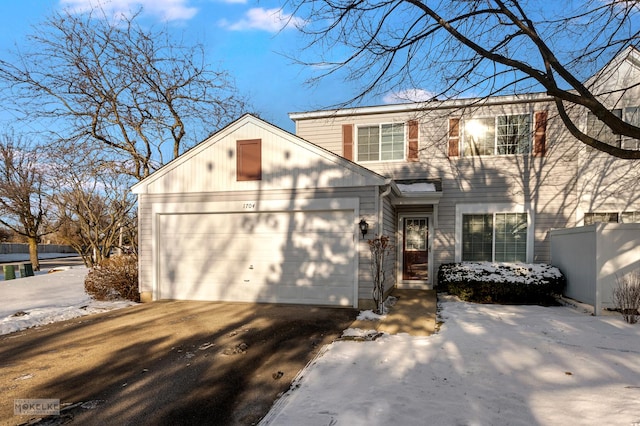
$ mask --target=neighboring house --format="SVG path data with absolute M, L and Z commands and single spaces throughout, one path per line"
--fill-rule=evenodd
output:
M 550 262 L 549 230 L 603 221 L 640 221 L 640 162 L 619 160 L 587 148 L 568 133 L 556 113 L 553 100 L 545 94 L 519 95 L 295 113 L 289 114 L 296 126 L 295 136 L 252 116 L 244 116 L 133 187 L 139 199 L 140 287 L 144 299 L 200 299 L 320 304 L 370 307 L 372 289 L 368 240 L 378 235 L 390 236 L 394 249 L 388 258 L 386 287 L 433 288 L 438 265 L 453 261 Z M 603 103 L 629 121 L 639 124 L 640 87 L 616 92 L 621 83 L 640 82 L 640 53 L 630 48 L 586 83 L 603 95 Z M 621 146 L 638 148 L 638 142 L 604 134 L 598 120 L 577 108 L 571 112 L 583 123 L 583 130 Z M 364 237 L 358 225 L 363 219 L 369 227 Z

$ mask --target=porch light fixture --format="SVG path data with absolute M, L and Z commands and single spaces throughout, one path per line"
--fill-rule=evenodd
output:
M 362 239 L 367 234 L 369 225 L 368 224 L 364 219 L 360 219 L 362 220 L 359 223 L 359 228 L 362 234 Z

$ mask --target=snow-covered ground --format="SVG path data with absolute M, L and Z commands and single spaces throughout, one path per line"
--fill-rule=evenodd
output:
M 450 300 L 440 301 L 441 332 L 428 337 L 394 336 L 386 335 L 369 342 L 337 341 L 330 345 L 303 371 L 290 391 L 277 402 L 263 421 L 263 425 L 473 425 L 640 425 L 640 324 L 630 325 L 617 315 L 595 317 L 570 307 L 480 305 Z
M 374 341 L 338 341 L 324 348 L 320 355 L 303 370 L 289 392 L 277 402 L 262 423 L 266 425 L 507 425 L 604 425 L 640 425 L 640 324 L 628 325 L 619 315 L 593 316 L 579 309 L 563 307 L 481 305 L 461 302 L 448 298 L 439 302 L 442 327 L 437 334 L 427 337 L 383 335 Z M 125 306 L 132 302 L 96 302 L 83 292 L 87 268 L 73 268 L 65 271 L 0 282 L 0 335 L 25 328 Z M 349 330 L 345 334 L 352 335 L 367 331 Z
M 135 303 L 127 301 L 101 302 L 93 300 L 84 290 L 84 279 L 89 270 L 84 267 L 73 268 L 51 273 L 41 272 L 32 277 L 27 277 L 4 281 L 0 281 L 0 335 L 9 333 L 36 326 L 132 305 Z M 5 260 L 3 255 L 3 261 L 24 261 L 19 255 L 15 259 Z

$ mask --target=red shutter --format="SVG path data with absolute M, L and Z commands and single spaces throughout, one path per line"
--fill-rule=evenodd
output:
M 407 123 L 408 125 L 408 161 L 415 162 L 419 161 L 418 140 L 418 130 L 419 126 L 417 120 L 412 120 Z
M 342 127 L 342 135 L 343 153 L 343 157 L 349 160 L 353 160 L 353 124 L 343 124 Z
M 545 156 L 546 152 L 546 136 L 547 118 L 548 114 L 547 111 L 539 111 L 534 113 L 534 138 L 533 153 L 535 157 Z
M 460 129 L 460 118 L 449 118 L 448 145 L 448 156 L 451 157 L 459 156 Z
M 255 139 L 253 140 L 237 140 L 237 147 L 236 151 L 237 161 L 237 181 L 244 181 L 261 180 L 261 139 Z

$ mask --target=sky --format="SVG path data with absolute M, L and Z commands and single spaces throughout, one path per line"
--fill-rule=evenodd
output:
M 317 70 L 294 63 L 290 56 L 305 43 L 292 25 L 283 29 L 284 19 L 291 18 L 294 23 L 298 19 L 285 9 L 281 11 L 282 0 L 128 0 L 102 0 L 107 11 L 113 12 L 143 9 L 145 23 L 161 26 L 166 24 L 174 34 L 194 43 L 202 43 L 207 51 L 209 63 L 214 67 L 228 71 L 233 77 L 240 92 L 251 100 L 254 111 L 264 119 L 288 131 L 295 129 L 287 113 L 327 108 L 345 100 L 351 89 L 340 79 L 324 80 L 318 87 L 304 84 Z M 93 0 L 5 0 L 0 3 L 0 57 L 6 57 L 8 50 L 26 46 L 26 35 L 33 33 L 33 28 L 57 10 L 64 8 L 87 9 Z M 382 98 L 372 103 L 383 103 Z
M 291 58 L 302 55 L 307 59 L 322 61 L 320 48 L 307 48 L 308 40 L 296 29 L 294 24 L 305 24 L 299 16 L 295 16 L 285 0 L 3 0 L 0 4 L 0 58 L 6 58 L 11 49 L 28 47 L 26 36 L 52 13 L 66 8 L 81 12 L 86 11 L 99 2 L 106 13 L 118 14 L 143 9 L 141 24 L 162 28 L 165 24 L 171 33 L 187 42 L 198 43 L 205 47 L 208 62 L 213 68 L 227 71 L 234 79 L 240 93 L 251 101 L 251 110 L 264 119 L 286 130 L 294 132 L 294 125 L 287 113 L 331 108 L 356 96 L 361 88 L 357 82 L 348 82 L 339 74 L 334 74 L 313 85 L 307 84 L 308 80 L 327 71 L 321 67 L 305 66 Z M 432 98 L 435 87 L 396 87 L 397 93 L 372 94 L 361 101 L 361 105 L 376 105 L 402 102 L 409 98 L 419 100 Z M 577 0 L 565 3 L 544 2 L 547 13 L 554 15 L 554 6 L 575 10 L 582 5 Z M 569 53 L 573 43 L 565 38 L 552 40 L 554 48 L 567 47 Z M 1 99 L 0 104 L 0 123 L 11 121 L 11 117 Z M 433 85 L 432 76 L 432 75 L 413 76 L 413 81 L 429 81 Z M 339 56 L 341 52 L 335 47 L 328 51 L 331 56 Z M 32 123 L 10 123 L 16 126 L 36 126 Z M 467 93 L 463 96 L 479 96 L 481 93 Z M 13 127 L 19 134 L 22 129 Z

